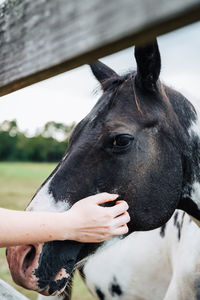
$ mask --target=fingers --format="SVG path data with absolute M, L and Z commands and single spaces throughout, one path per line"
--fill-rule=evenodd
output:
M 115 206 L 114 206 L 110 208 L 106 208 L 110 210 L 114 218 L 115 217 L 116 217 L 120 215 L 126 211 L 127 211 L 129 207 L 127 203 L 128 202 L 123 201 L 125 200 L 119 200 L 121 201 L 117 201 Z
M 91 201 L 93 201 L 93 203 L 97 204 L 101 204 L 107 202 L 115 200 L 120 195 L 114 194 L 104 193 L 100 193 L 92 196 L 90 196 L 84 199 L 87 199 Z
M 111 230 L 107 231 L 103 230 L 98 230 L 94 233 L 95 232 L 89 232 L 85 233 L 79 241 L 84 242 L 92 242 L 90 243 L 102 242 L 106 240 L 108 240 L 113 237 L 116 236 L 127 234 L 129 230 L 127 224 L 123 225 L 110 231 Z
M 113 234 L 113 236 L 123 235 L 128 233 L 129 230 L 127 225 L 123 225 L 123 226 L 116 228 Z
M 127 224 L 129 221 L 130 223 L 130 217 L 128 213 L 129 212 L 124 212 L 123 214 L 113 219 L 112 224 L 113 226 L 117 228 Z

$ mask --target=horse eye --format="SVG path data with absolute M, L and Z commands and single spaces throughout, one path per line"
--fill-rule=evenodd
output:
M 118 135 L 114 137 L 113 146 L 116 147 L 125 147 L 129 145 L 130 145 L 130 144 L 133 139 L 134 138 L 130 135 L 126 134 L 120 134 L 122 135 Z

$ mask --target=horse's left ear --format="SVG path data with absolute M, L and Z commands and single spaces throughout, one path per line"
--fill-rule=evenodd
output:
M 92 71 L 92 72 L 96 78 L 101 84 L 103 89 L 104 89 L 104 84 L 106 80 L 112 77 L 116 77 L 117 78 L 118 76 L 116 72 L 100 61 L 96 61 L 95 63 L 91 64 L 90 63 L 90 67 Z
M 160 74 L 161 66 L 161 61 L 160 54 L 158 46 L 156 39 L 155 41 L 149 44 L 144 45 L 146 46 L 135 47 L 135 56 L 137 64 L 137 69 L 136 82 L 138 82 L 140 86 L 150 91 L 156 91 L 156 84 Z

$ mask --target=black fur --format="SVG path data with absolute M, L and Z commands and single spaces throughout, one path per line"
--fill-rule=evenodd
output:
M 38 283 L 39 288 L 43 290 L 48 287 L 50 295 L 57 290 L 61 290 L 67 284 L 67 279 L 60 280 L 54 281 L 55 277 L 62 268 L 64 268 L 68 274 L 71 274 L 75 263 L 81 250 L 83 244 L 73 241 L 59 242 L 61 241 L 55 241 L 53 242 L 49 242 L 44 244 L 42 253 L 39 258 L 39 265 L 35 272 L 35 277 L 39 278 Z
M 181 232 L 183 225 L 184 220 L 185 212 L 182 212 L 181 220 L 179 220 L 179 214 L 177 211 L 174 216 L 174 226 L 176 226 L 178 232 L 177 235 L 179 241 L 181 238 Z
M 163 239 L 165 236 L 165 232 L 167 224 L 165 224 L 161 227 L 160 231 L 160 235 Z
M 200 300 L 200 281 L 198 278 L 196 281 L 195 279 L 194 286 L 196 292 L 195 299 L 196 300 Z
M 101 84 L 104 90 L 104 83 L 110 78 L 116 78 L 118 77 L 117 73 L 116 73 L 111 69 L 107 66 L 101 62 L 100 61 L 96 61 L 96 62 L 90 65 L 92 71 L 94 75 Z
M 95 290 L 97 295 L 100 300 L 106 300 L 105 297 L 104 293 L 98 288 L 97 289 L 97 286 Z
M 139 47 L 135 47 L 135 56 L 137 64 L 137 74 L 136 79 L 140 86 L 145 89 L 155 92 L 157 88 L 156 84 L 159 77 L 161 66 L 161 62 L 160 55 L 157 43 L 156 41 L 151 43 L 144 46 Z
M 109 289 L 111 296 L 115 297 L 116 296 L 122 296 L 123 294 L 123 292 L 118 282 L 117 281 L 116 277 L 113 277 L 113 282 L 109 285 Z

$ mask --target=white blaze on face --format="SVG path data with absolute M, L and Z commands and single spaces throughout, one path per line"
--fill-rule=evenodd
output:
M 53 212 L 53 211 L 57 212 L 61 212 L 65 211 L 69 209 L 69 205 L 66 200 L 58 201 L 56 202 L 53 196 L 49 191 L 49 187 L 52 177 L 49 181 L 44 184 L 35 196 L 29 205 L 26 210 L 31 211 L 48 211 Z

